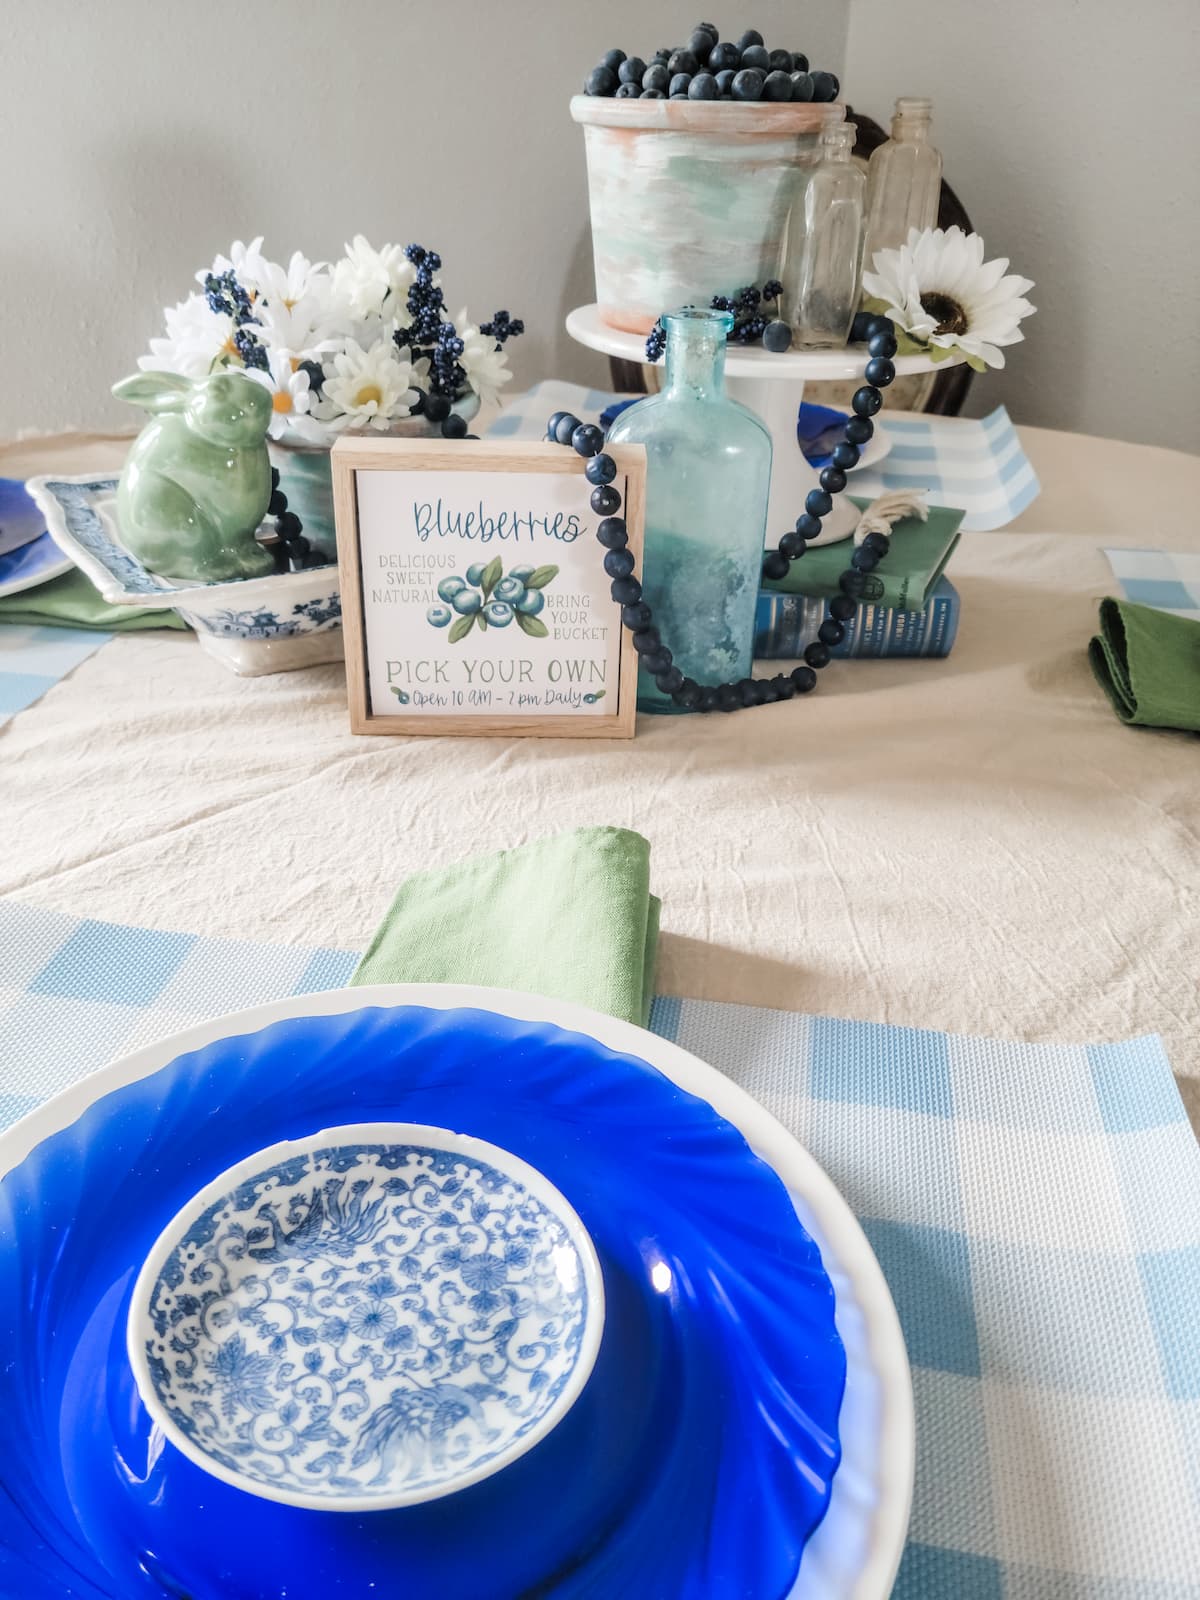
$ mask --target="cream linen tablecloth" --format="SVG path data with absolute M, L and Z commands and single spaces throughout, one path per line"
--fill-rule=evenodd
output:
M 990 1035 L 1070 1042 L 1160 1032 L 1178 1074 L 1200 1080 L 1200 740 L 1121 726 L 1091 677 L 1085 653 L 1099 598 L 1113 587 L 1101 545 L 1196 548 L 1200 458 L 1034 428 L 1020 430 L 1045 492 L 1010 530 L 965 535 L 950 573 L 964 597 L 959 639 L 949 660 L 834 665 L 813 697 L 724 718 L 641 718 L 635 742 L 355 738 L 349 733 L 340 665 L 241 681 L 201 653 L 191 635 L 118 636 L 10 724 L 0 740 L 4 827 L 0 893 L 76 915 L 216 935 L 364 948 L 403 874 L 585 823 L 620 824 L 648 835 L 664 909 L 659 986 L 662 992 Z M 64 434 L 0 447 L 0 475 L 87 470 L 120 462 L 121 442 Z

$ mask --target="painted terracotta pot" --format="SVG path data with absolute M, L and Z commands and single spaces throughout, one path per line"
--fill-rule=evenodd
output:
M 646 333 L 664 310 L 690 303 L 706 305 L 712 296 L 779 275 L 788 208 L 816 159 L 820 131 L 827 122 L 844 119 L 843 104 L 787 104 L 630 100 L 577 96 L 571 100 L 571 117 L 584 126 L 597 296 L 604 321 L 626 331 Z

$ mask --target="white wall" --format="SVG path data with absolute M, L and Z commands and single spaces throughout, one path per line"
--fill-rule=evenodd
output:
M 73 423 L 130 426 L 137 416 L 107 395 L 158 330 L 162 305 L 189 292 L 194 271 L 235 239 L 265 231 L 269 253 L 329 257 L 358 230 L 376 242 L 417 240 L 442 251 L 448 301 L 482 316 L 504 305 L 531 330 L 510 348 L 518 383 L 553 374 L 603 382 L 607 364 L 569 342 L 561 326 L 567 309 L 593 297 L 582 133 L 568 117 L 567 101 L 605 48 L 617 46 L 644 56 L 682 40 L 703 16 L 736 36 L 750 13 L 771 44 L 806 50 L 816 65 L 842 69 L 846 21 L 844 0 L 753 0 L 610 0 L 587 5 L 571 0 L 170 0 L 5 0 L 0 76 L 0 435 Z
M 1038 312 L 1005 372 L 975 382 L 976 411 L 1004 399 L 1017 419 L 1198 449 L 1200 292 L 1200 0 L 950 0 L 610 0 L 591 6 L 576 0 L 190 0 L 6 0 L 0 85 L 0 434 L 73 422 L 131 425 L 137 418 L 107 396 L 157 329 L 161 306 L 189 291 L 192 273 L 232 240 L 263 230 L 274 253 L 336 254 L 350 235 L 428 243 L 444 253 L 449 300 L 482 315 L 504 304 L 532 330 L 510 348 L 519 383 L 552 374 L 604 382 L 606 362 L 575 347 L 561 330 L 565 310 L 592 295 L 582 136 L 565 109 L 585 70 L 610 43 L 646 55 L 683 37 L 703 14 L 734 35 L 748 23 L 842 74 L 848 98 L 883 122 L 897 93 L 931 92 L 947 174 L 991 248 L 1036 282 Z
M 881 0 L 852 0 L 845 81 L 849 100 L 886 126 L 896 95 L 928 92 L 935 100 L 934 138 L 945 158 L 945 172 L 993 255 L 1009 255 L 1015 270 L 1036 281 L 1030 297 L 1038 309 L 1004 371 L 976 380 L 970 408 L 977 412 L 1003 400 L 1017 420 L 1200 451 L 1200 0 Z M 1131 485 L 1131 511 L 1136 517 L 1137 485 Z

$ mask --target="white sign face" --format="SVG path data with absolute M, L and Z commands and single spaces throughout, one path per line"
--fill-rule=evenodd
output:
M 592 720 L 617 710 L 621 623 L 594 535 L 596 517 L 588 508 L 589 485 L 578 474 L 480 471 L 371 470 L 357 472 L 358 535 L 369 708 L 372 717 L 566 716 Z

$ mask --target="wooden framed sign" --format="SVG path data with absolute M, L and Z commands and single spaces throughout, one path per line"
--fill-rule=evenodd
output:
M 459 441 L 354 438 L 338 441 L 332 459 L 350 717 L 353 732 L 366 734 L 632 737 L 635 723 L 637 658 L 610 592 L 582 457 L 560 446 L 497 440 Z M 640 445 L 613 448 L 630 548 L 640 568 L 646 455 Z

